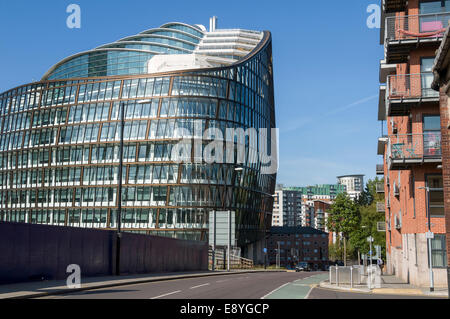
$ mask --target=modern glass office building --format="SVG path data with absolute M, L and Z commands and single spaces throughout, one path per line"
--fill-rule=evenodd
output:
M 171 156 L 172 147 L 183 138 L 195 138 L 194 123 L 200 123 L 203 128 L 275 128 L 271 32 L 216 29 L 216 20 L 212 18 L 209 32 L 201 25 L 170 23 L 67 58 L 53 66 L 39 82 L 24 85 L 0 94 L 0 221 L 111 229 L 117 228 L 120 149 L 120 106 L 125 106 L 125 118 L 123 158 L 122 230 L 186 239 L 208 240 L 208 214 L 214 210 L 231 210 L 236 212 L 237 245 L 242 247 L 260 239 L 270 226 L 276 174 L 261 174 L 262 162 L 250 163 L 247 150 L 245 161 L 236 171 L 236 164 L 207 163 L 195 157 L 183 163 L 173 162 Z M 176 126 L 192 131 L 192 136 L 182 136 L 175 131 Z

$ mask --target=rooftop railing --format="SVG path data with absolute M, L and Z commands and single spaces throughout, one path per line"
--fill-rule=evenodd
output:
M 445 13 L 425 14 L 404 16 L 386 17 L 386 36 L 388 41 L 428 38 L 435 38 L 442 37 L 448 24 L 450 17 L 450 12 Z
M 435 98 L 439 97 L 439 92 L 435 91 L 430 87 L 434 77 L 432 73 L 431 73 L 412 74 L 408 74 L 394 75 L 388 76 L 387 85 L 387 90 L 386 92 L 388 101 L 391 100 L 408 99 Z
M 433 131 L 420 134 L 414 134 L 394 135 L 389 137 L 389 144 L 388 151 L 390 152 L 389 157 L 394 160 L 415 159 L 422 159 L 428 157 L 438 158 L 442 156 L 441 147 L 441 135 L 440 131 Z

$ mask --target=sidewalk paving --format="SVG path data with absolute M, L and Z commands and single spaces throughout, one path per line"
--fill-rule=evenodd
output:
M 193 278 L 213 276 L 240 274 L 256 272 L 279 272 L 284 270 L 237 270 L 232 272 L 222 271 L 215 271 L 172 273 L 147 274 L 141 275 L 121 276 L 119 277 L 113 276 L 82 278 L 81 288 L 69 289 L 66 284 L 66 280 L 45 281 L 21 283 L 4 285 L 0 285 L 0 299 L 25 299 L 42 297 L 52 295 L 59 295 L 87 290 L 98 289 L 121 286 L 161 281 Z
M 328 280 L 324 281 L 320 283 L 320 287 L 328 289 L 341 290 L 349 292 L 357 292 L 379 294 L 413 295 L 417 296 L 432 297 L 437 297 L 448 298 L 448 288 L 435 288 L 434 292 L 430 292 L 428 287 L 417 287 L 410 284 L 405 283 L 399 278 L 395 276 L 391 275 L 381 275 L 381 287 L 377 288 L 369 289 L 367 285 L 367 276 L 363 276 L 362 285 L 353 285 L 353 288 L 349 285 L 343 285 L 337 286 L 334 284 L 330 284 Z

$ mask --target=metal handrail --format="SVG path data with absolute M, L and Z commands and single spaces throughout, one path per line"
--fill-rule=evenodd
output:
M 233 269 L 250 269 L 254 268 L 254 264 L 253 260 L 234 255 L 230 255 L 230 268 Z M 215 269 L 226 269 L 227 265 L 227 261 L 225 260 L 224 260 L 226 256 L 223 250 L 217 249 L 215 251 Z M 209 263 L 211 267 L 212 265 L 212 250 L 210 247 L 209 252 Z
M 429 38 L 437 38 L 442 37 L 446 27 L 448 26 L 448 21 L 450 18 L 450 12 L 443 13 L 439 13 L 423 14 L 402 16 L 388 17 L 386 19 L 386 37 L 388 42 L 390 41 L 410 39 Z
M 436 158 L 442 157 L 441 140 L 441 131 L 430 131 L 422 134 L 400 134 L 389 136 L 388 149 L 388 155 L 390 159 L 402 159 L 400 160 L 409 159 Z
M 439 98 L 439 93 L 431 88 L 431 84 L 434 78 L 433 73 L 429 72 L 414 74 L 406 74 L 392 75 L 388 76 L 386 93 L 387 103 L 390 100 L 395 100 L 413 98 Z

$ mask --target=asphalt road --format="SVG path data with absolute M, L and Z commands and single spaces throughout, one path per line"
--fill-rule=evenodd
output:
M 230 275 L 222 275 L 199 278 L 184 279 L 149 283 L 86 291 L 65 295 L 46 297 L 53 299 L 58 299 L 62 298 L 67 299 L 260 299 L 277 290 L 284 285 L 321 273 L 315 272 L 298 273 L 284 272 L 260 272 L 258 273 L 253 273 Z

